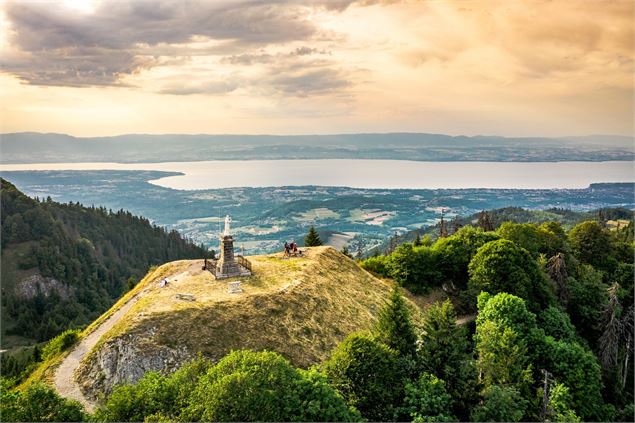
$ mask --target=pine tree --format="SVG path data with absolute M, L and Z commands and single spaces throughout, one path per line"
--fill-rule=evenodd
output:
M 346 245 L 342 248 L 341 253 L 348 257 L 352 259 L 353 257 L 349 250 L 347 246 Z
M 421 246 L 422 244 L 422 243 L 419 231 L 417 231 L 415 240 L 413 244 L 416 248 L 416 246 Z
M 411 320 L 410 312 L 400 291 L 396 286 L 391 293 L 389 301 L 383 308 L 380 313 L 378 321 L 375 328 L 377 339 L 399 353 L 402 356 L 407 356 L 414 357 L 416 350 L 416 343 L 417 337 L 415 333 L 414 326 Z
M 307 235 L 305 238 L 304 242 L 305 246 L 310 247 L 320 246 L 323 245 L 323 244 L 316 230 L 313 226 L 311 226 Z

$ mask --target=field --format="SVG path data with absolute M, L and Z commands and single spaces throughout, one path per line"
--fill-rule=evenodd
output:
M 176 230 L 198 242 L 216 250 L 222 218 L 228 213 L 233 217 L 232 229 L 237 236 L 237 248 L 244 247 L 246 254 L 257 254 L 281 251 L 283 242 L 293 240 L 301 242 L 310 225 L 315 225 L 325 241 L 331 239 L 338 248 L 347 243 L 350 249 L 368 251 L 384 242 L 388 237 L 435 224 L 444 212 L 446 219 L 456 216 L 468 216 L 479 211 L 511 206 L 535 210 L 555 208 L 587 211 L 603 207 L 618 207 L 635 208 L 635 186 L 631 184 L 596 184 L 584 189 L 523 190 L 519 189 L 457 189 L 413 190 L 359 189 L 335 187 L 313 187 L 239 188 L 193 191 L 172 190 L 147 183 L 170 173 L 150 171 L 26 171 L 22 172 L 2 172 L 5 177 L 28 195 L 43 198 L 50 196 L 57 201 L 66 202 L 70 201 L 117 210 L 122 208 L 150 219 L 154 223 Z

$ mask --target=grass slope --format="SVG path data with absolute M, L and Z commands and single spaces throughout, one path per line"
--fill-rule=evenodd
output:
M 352 260 L 330 247 L 307 248 L 304 257 L 287 259 L 278 254 L 249 257 L 255 274 L 249 278 L 241 278 L 243 293 L 230 295 L 227 291 L 227 280 L 218 281 L 208 272 L 202 270 L 202 260 L 186 260 L 169 263 L 160 267 L 146 277 L 128 296 L 142 291 L 142 296 L 123 318 L 104 335 L 82 363 L 79 370 L 80 384 L 89 380 L 81 380 L 105 343 L 124 337 L 138 336 L 144 350 L 150 352 L 161 347 L 185 347 L 192 353 L 200 353 L 216 361 L 234 349 L 271 350 L 279 352 L 301 368 L 323 361 L 335 346 L 350 332 L 370 329 L 376 321 L 379 311 L 387 300 L 392 283 L 377 279 L 362 269 Z M 194 295 L 197 300 L 192 302 L 176 299 L 177 293 Z M 159 287 L 157 282 L 167 276 L 171 282 L 165 287 Z M 417 322 L 417 307 L 410 301 Z

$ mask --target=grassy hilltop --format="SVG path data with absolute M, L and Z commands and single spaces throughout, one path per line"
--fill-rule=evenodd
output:
M 218 281 L 208 272 L 202 270 L 202 260 L 185 260 L 165 264 L 147 276 L 135 289 L 141 298 L 99 341 L 81 364 L 78 374 L 80 382 L 89 396 L 109 391 L 113 384 L 137 379 L 146 370 L 171 370 L 200 352 L 216 361 L 234 349 L 271 350 L 281 353 L 297 366 L 306 367 L 324 360 L 332 349 L 350 333 L 371 328 L 390 291 L 390 284 L 372 276 L 344 255 L 329 247 L 306 248 L 305 257 L 285 259 L 279 254 L 249 257 L 255 274 L 249 278 L 241 278 L 244 292 L 232 295 L 227 292 L 227 282 L 235 279 Z M 186 301 L 176 298 L 178 293 L 195 295 L 196 301 Z M 157 284 L 165 276 L 171 281 L 162 288 Z

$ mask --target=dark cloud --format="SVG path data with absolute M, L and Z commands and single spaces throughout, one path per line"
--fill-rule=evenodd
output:
M 325 68 L 320 69 L 310 69 L 297 72 L 286 72 L 278 74 L 274 73 L 264 81 L 268 87 L 283 95 L 289 95 L 301 97 L 324 94 L 345 88 L 350 85 L 350 81 L 346 78 L 346 74 L 337 69 Z
M 306 18 L 306 8 L 302 2 L 230 2 L 226 3 L 197 1 L 177 2 L 128 0 L 124 1 L 105 1 L 91 14 L 73 14 L 61 7 L 52 7 L 51 3 L 6 3 L 4 9 L 13 31 L 10 41 L 21 53 L 15 57 L 2 58 L 1 68 L 32 84 L 72 86 L 116 84 L 120 76 L 160 64 L 155 49 L 161 50 L 164 45 L 188 43 L 197 38 L 223 41 L 236 51 L 254 47 L 310 39 L 317 29 Z M 179 52 L 186 57 L 190 53 L 183 46 Z

